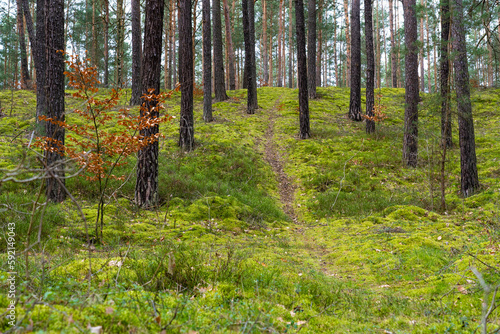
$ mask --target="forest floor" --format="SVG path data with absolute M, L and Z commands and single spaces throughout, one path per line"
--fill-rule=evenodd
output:
M 258 89 L 259 108 L 254 116 L 246 114 L 246 90 L 228 92 L 230 100 L 214 104 L 214 122 L 204 123 L 201 118 L 202 97 L 195 97 L 195 150 L 187 153 L 177 149 L 178 123 L 161 124 L 159 165 L 159 206 L 151 210 L 141 210 L 134 205 L 135 157 L 113 171 L 125 179 L 112 181 L 105 193 L 103 244 L 86 244 L 95 229 L 99 191 L 95 184 L 81 175 L 68 178 L 65 185 L 74 197 L 60 204 L 45 203 L 33 141 L 35 95 L 31 91 L 0 92 L 0 247 L 0 332 L 203 333 L 479 333 L 486 318 L 488 333 L 500 328 L 500 311 L 489 306 L 500 304 L 500 295 L 486 289 L 500 284 L 500 139 L 498 134 L 500 90 L 480 90 L 473 93 L 478 166 L 482 190 L 466 200 L 459 195 L 460 163 L 457 132 L 453 132 L 455 145 L 447 154 L 445 174 L 440 171 L 441 151 L 439 144 L 440 102 L 433 94 L 421 95 L 419 133 L 419 167 L 411 169 L 402 168 L 401 155 L 404 106 L 404 89 L 378 89 L 378 103 L 388 118 L 377 124 L 376 134 L 366 135 L 363 124 L 348 120 L 349 89 L 342 88 L 317 88 L 320 98 L 310 101 L 312 139 L 298 140 L 298 111 L 297 90 L 265 87 Z M 14 328 L 7 317 L 9 264 L 7 250 L 8 226 L 15 226 L 16 261 L 16 315 Z M 82 120 L 70 110 L 81 103 L 67 96 L 68 123 L 81 124 Z M 179 115 L 179 94 L 166 103 L 168 114 Z M 441 184 L 445 185 L 446 208 L 440 208 Z M 130 92 L 126 90 L 118 105 L 126 105 Z M 30 221 L 35 232 L 28 236 Z M 27 242 L 34 246 L 23 253 Z M 105 98 L 107 90 L 96 95 Z M 106 131 L 117 131 L 112 124 Z

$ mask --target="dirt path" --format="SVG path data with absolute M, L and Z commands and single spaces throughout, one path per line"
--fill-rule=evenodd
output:
M 298 222 L 293 203 L 294 203 L 294 195 L 296 187 L 292 178 L 285 173 L 283 168 L 284 162 L 284 158 L 280 151 L 276 141 L 274 130 L 275 121 L 278 117 L 278 109 L 277 109 L 281 102 L 281 98 L 276 101 L 274 106 L 268 111 L 268 126 L 265 133 L 264 141 L 264 159 L 270 164 L 278 182 L 278 188 L 281 204 L 282 202 L 283 211 L 296 223 Z

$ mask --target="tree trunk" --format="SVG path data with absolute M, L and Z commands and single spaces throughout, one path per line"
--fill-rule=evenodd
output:
M 420 44 L 421 42 L 419 61 L 420 59 L 420 76 L 421 88 L 420 88 L 422 92 L 425 92 L 425 79 L 424 58 L 424 24 L 423 15 L 421 15 L 420 20 Z M 423 9 L 424 4 L 423 0 L 420 0 L 420 4 Z
M 144 40 L 142 70 L 142 93 L 146 94 L 152 89 L 152 93 L 157 95 L 160 94 L 160 84 L 162 37 L 164 6 L 164 0 L 146 0 L 145 15 Z M 135 191 L 135 201 L 138 206 L 148 208 L 158 204 L 158 152 L 159 146 L 158 139 L 145 147 L 138 152 L 137 177 Z M 150 99 L 146 98 L 142 98 L 141 117 L 155 118 L 159 117 L 158 102 L 157 98 Z M 146 137 L 157 136 L 159 133 L 159 124 L 155 126 L 140 130 L 140 135 Z M 191 35 L 187 35 L 189 39 Z
M 334 38 L 333 45 L 333 57 L 335 76 L 335 86 L 340 87 L 341 83 L 339 76 L 338 66 L 337 55 L 337 24 L 336 19 L 333 23 L 333 40 Z M 336 17 L 336 4 L 335 0 L 334 0 L 333 5 L 333 17 Z
M 256 81 L 255 47 L 254 13 L 254 2 L 251 0 L 242 0 L 243 25 L 245 40 L 245 62 L 247 86 L 247 113 L 254 114 L 256 109 L 258 108 L 257 98 Z
M 365 0 L 365 32 L 366 44 L 367 66 L 366 89 L 366 115 L 369 117 L 373 117 L 374 113 L 374 74 L 375 70 L 373 38 L 372 13 L 372 0 Z M 366 133 L 373 133 L 375 130 L 375 121 L 368 119 L 366 121 Z
M 428 68 L 427 66 L 428 80 L 428 91 L 430 94 L 432 89 L 431 70 L 431 61 L 430 52 L 431 48 L 429 32 L 429 27 L 428 12 L 427 9 L 425 13 L 426 21 L 426 33 L 427 53 L 427 62 Z
M 45 40 L 46 36 L 45 31 L 45 0 L 38 0 L 37 2 L 36 11 L 37 21 L 42 23 L 36 25 L 36 35 L 29 6 L 28 0 L 22 0 L 22 4 L 32 52 L 35 67 L 36 89 L 37 104 L 36 111 L 36 122 L 39 123 L 39 116 L 45 115 L 46 101 L 45 83 L 46 61 L 46 47 Z M 39 126 L 36 131 L 41 135 L 43 131 Z
M 214 69 L 214 81 L 215 101 L 217 102 L 224 101 L 228 99 L 226 92 L 225 85 L 224 64 L 223 59 L 222 36 L 221 17 L 221 11 L 220 0 L 213 0 L 213 8 L 212 6 L 213 13 L 212 17 L 213 21 L 213 27 Z
M 47 117 L 51 118 L 56 121 L 64 122 L 65 118 L 65 99 L 64 88 L 65 84 L 64 69 L 64 55 L 60 51 L 65 49 L 64 44 L 64 0 L 51 0 L 46 2 L 45 10 L 47 14 L 46 27 L 47 62 L 46 87 L 47 101 L 51 101 L 47 105 Z M 55 149 L 45 151 L 45 157 L 46 163 L 49 169 L 48 173 L 46 194 L 49 201 L 56 202 L 61 202 L 66 198 L 66 193 L 64 187 L 65 182 L 64 175 L 64 154 L 63 147 L 65 139 L 65 130 L 57 124 L 50 122 L 45 122 L 46 130 L 46 136 L 52 139 L 47 143 L 49 147 Z
M 404 20 L 405 42 L 407 51 L 405 57 L 405 113 L 404 132 L 403 155 L 404 166 L 416 167 L 418 156 L 418 113 L 419 91 L 418 68 L 418 54 L 417 33 L 418 27 L 415 9 L 416 4 L 416 0 L 404 0 L 403 4 L 404 12 Z
M 393 0 L 389 0 L 389 10 L 390 30 L 391 52 L 391 68 L 392 86 L 393 88 L 397 88 L 397 65 L 396 56 L 395 35 L 394 28 L 393 7 Z
M 293 49 L 292 39 L 293 31 L 293 17 L 292 0 L 289 0 L 289 20 L 288 25 L 289 23 L 288 29 L 289 27 L 288 45 L 289 49 L 288 54 L 288 88 L 292 88 L 293 86 L 293 71 L 292 67 Z
M 351 79 L 350 102 L 348 115 L 351 120 L 356 121 L 362 121 L 361 112 L 361 44 L 360 21 L 360 0 L 352 0 L 351 21 L 351 73 L 350 77 Z
M 344 7 L 345 17 L 346 31 L 345 30 L 346 39 L 346 86 L 349 87 L 351 86 L 351 80 L 350 76 L 351 70 L 351 46 L 350 29 L 348 7 L 348 0 L 344 0 Z
M 175 32 L 174 20 L 175 18 L 175 11 L 177 0 L 170 0 L 169 7 L 169 33 L 168 31 L 169 37 L 169 50 L 168 55 L 169 69 L 168 73 L 167 82 L 168 89 L 173 89 L 177 82 L 175 78 L 173 78 L 175 70 L 177 65 L 175 61 L 175 53 L 174 55 L 175 46 L 174 48 Z
M 462 0 L 453 0 L 453 6 L 452 11 L 453 15 L 452 24 L 452 31 L 453 49 L 456 54 L 454 61 L 454 74 L 455 86 L 457 97 L 457 109 L 459 128 L 459 138 L 461 162 L 461 191 L 464 197 L 468 197 L 474 194 L 480 187 L 478 176 L 475 147 L 475 142 L 474 127 L 470 97 L 468 65 L 467 59 L 466 48 L 465 30 L 463 22 L 463 9 Z
M 303 0 L 295 0 L 296 25 L 297 45 L 298 78 L 299 94 L 299 113 L 300 133 L 299 135 L 301 139 L 305 139 L 310 138 L 309 105 L 308 107 L 308 81 L 307 70 L 306 47 L 305 21 Z
M 268 61 L 268 55 L 267 32 L 267 4 L 266 0 L 262 0 L 262 10 L 263 14 L 262 23 L 262 40 L 263 48 L 262 52 L 263 70 L 264 85 L 268 86 L 269 85 L 268 80 L 269 76 Z
M 308 35 L 307 48 L 308 70 L 307 68 L 308 76 L 308 99 L 316 99 L 316 0 L 308 0 Z
M 29 73 L 28 66 L 28 61 L 26 49 L 25 33 L 24 24 L 23 9 L 22 0 L 16 0 L 17 10 L 17 26 L 19 42 L 21 63 L 21 89 L 32 89 L 32 85 Z
M 131 6 L 132 12 L 131 14 L 132 28 L 132 89 L 130 103 L 131 106 L 137 105 L 141 103 L 141 95 L 142 91 L 141 84 L 141 64 L 142 58 L 141 23 L 140 0 L 131 0 Z
M 316 84 L 317 88 L 322 86 L 322 81 L 321 68 L 323 63 L 322 62 L 323 40 L 322 41 L 323 33 L 323 1 L 325 0 L 320 0 L 318 6 L 318 21 L 319 29 L 317 29 L 317 33 L 318 37 L 317 45 L 316 68 Z M 326 74 L 325 72 L 325 76 L 326 78 Z
M 450 97 L 449 76 L 450 78 L 449 46 L 450 24 L 450 9 L 449 0 L 441 0 L 440 12 L 441 18 L 441 32 L 440 55 L 440 79 L 441 109 L 441 135 L 442 145 L 446 145 L 448 147 L 452 147 L 452 133 L 451 120 Z
M 202 0 L 203 22 L 203 91 L 204 95 L 203 100 L 203 118 L 206 122 L 210 122 L 213 120 L 212 113 L 212 84 L 211 47 L 211 33 L 210 0 Z M 225 6 L 227 0 L 224 0 Z M 227 25 L 227 19 L 225 24 Z M 227 33 L 227 26 L 226 30 Z
M 123 76 L 124 52 L 124 35 L 125 31 L 124 22 L 125 18 L 124 17 L 123 0 L 117 0 L 117 35 L 116 58 L 116 85 L 118 88 L 122 88 L 124 83 Z
M 108 43 L 109 37 L 109 2 L 108 0 L 104 0 L 104 15 L 103 19 L 104 23 L 104 28 L 103 26 L 104 32 L 103 31 L 104 37 L 104 81 L 103 83 L 106 88 L 109 86 L 109 47 Z
M 180 131 L 179 146 L 186 151 L 191 151 L 194 147 L 194 128 L 193 105 L 193 95 L 194 71 L 192 59 L 192 41 L 191 36 L 192 32 L 191 9 L 191 0 L 180 0 L 178 5 L 179 11 L 179 76 L 181 87 Z M 218 6 L 219 18 L 219 33 L 220 43 L 222 40 L 222 35 L 220 29 L 220 1 L 216 0 L 212 5 Z M 222 69 L 222 87 L 225 95 L 223 66 Z M 222 49 L 220 49 L 220 60 L 222 63 Z M 214 20 L 216 15 L 214 9 Z M 215 31 L 215 23 L 214 28 Z
M 233 43 L 232 37 L 232 33 L 230 17 L 229 9 L 227 0 L 223 0 L 225 20 L 226 42 L 226 46 L 228 57 L 228 61 L 227 68 L 228 66 L 229 86 L 229 90 L 236 90 L 235 67 L 235 59 Z

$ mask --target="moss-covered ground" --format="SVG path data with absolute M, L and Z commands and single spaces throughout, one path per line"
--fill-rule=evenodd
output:
M 371 136 L 365 133 L 364 124 L 348 121 L 349 89 L 318 87 L 319 99 L 310 101 L 312 139 L 299 140 L 297 90 L 264 87 L 258 89 L 259 108 L 254 116 L 245 114 L 246 90 L 228 92 L 230 100 L 213 104 L 215 121 L 205 124 L 201 117 L 202 99 L 195 99 L 195 150 L 186 154 L 177 148 L 178 122 L 162 124 L 159 165 L 159 206 L 152 210 L 140 210 L 134 205 L 135 159 L 115 172 L 125 174 L 125 181 L 113 180 L 107 191 L 103 244 L 87 245 L 86 223 L 92 237 L 97 212 L 98 190 L 95 184 L 78 175 L 65 181 L 86 219 L 82 218 L 72 199 L 60 204 L 46 204 L 38 175 L 39 164 L 31 144 L 34 125 L 35 96 L 31 91 L 0 92 L 0 179 L 9 180 L 0 183 L 0 264 L 0 332 L 97 332 L 100 325 L 103 333 L 263 333 L 478 333 L 484 314 L 483 302 L 490 306 L 492 295 L 486 293 L 472 269 L 476 269 L 490 287 L 500 284 L 500 149 L 499 122 L 500 90 L 484 90 L 473 92 L 478 167 L 482 190 L 466 200 L 460 196 L 460 160 L 456 121 L 454 117 L 454 147 L 447 152 L 444 180 L 440 171 L 441 151 L 439 144 L 440 104 L 433 95 L 423 95 L 420 107 L 419 168 L 407 169 L 402 167 L 403 89 L 380 89 L 380 102 L 388 116 Z M 14 329 L 6 316 L 8 303 L 8 222 L 16 225 L 16 325 Z M 500 311 L 495 309 L 487 316 L 489 332 L 500 327 Z M 179 94 L 167 102 L 167 113 L 179 116 Z M 81 123 L 71 111 L 78 102 L 67 96 L 68 122 Z M 35 226 L 29 243 L 36 245 L 24 252 L 30 220 Z M 445 185 L 446 208 L 441 208 L 441 184 Z M 12 178 L 25 180 L 34 177 L 32 182 L 15 183 Z M 129 96 L 124 95 L 120 103 L 125 105 Z

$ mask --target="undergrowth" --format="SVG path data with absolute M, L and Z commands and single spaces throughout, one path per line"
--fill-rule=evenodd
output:
M 105 333 L 191 333 L 262 332 L 313 333 L 376 332 L 397 333 L 472 333 L 478 330 L 484 315 L 481 299 L 485 300 L 484 289 L 471 268 L 476 268 L 492 287 L 500 281 L 500 223 L 499 144 L 497 130 L 500 90 L 484 90 L 473 94 L 479 174 L 483 189 L 479 194 L 463 200 L 459 195 L 459 157 L 457 132 L 446 165 L 446 210 L 439 210 L 439 110 L 434 96 L 422 95 L 418 169 L 403 169 L 401 161 L 404 90 L 383 88 L 379 93 L 387 118 L 378 123 L 375 135 L 366 135 L 363 123 L 353 123 L 346 118 L 350 90 L 343 88 L 318 88 L 319 99 L 310 101 L 312 139 L 298 140 L 297 90 L 263 87 L 258 90 L 260 107 L 253 116 L 246 114 L 246 91 L 229 92 L 230 100 L 213 104 L 215 122 L 203 123 L 201 96 L 195 100 L 195 151 L 186 154 L 177 148 L 178 123 L 161 125 L 159 180 L 159 206 L 149 211 L 140 210 L 133 204 L 135 179 L 134 158 L 115 172 L 126 178 L 111 181 L 106 199 L 102 245 L 88 244 L 83 221 L 74 202 L 68 200 L 58 205 L 45 203 L 44 194 L 36 200 L 42 182 L 37 179 L 36 151 L 29 145 L 34 124 L 35 95 L 29 92 L 0 92 L 5 115 L 0 118 L 0 180 L 11 179 L 0 183 L 0 249 L 6 250 L 7 223 L 15 223 L 17 254 L 17 331 L 62 332 L 90 332 L 100 326 Z M 273 140 L 283 168 L 295 185 L 293 208 L 297 217 L 287 217 L 280 201 L 280 183 L 265 158 L 269 116 L 274 117 Z M 96 218 L 99 192 L 93 183 L 83 177 L 73 177 L 66 182 L 88 222 Z M 22 253 L 31 216 L 40 235 L 40 243 L 29 250 L 26 262 Z M 2 254 L 0 306 L 7 307 L 7 254 Z M 175 92 L 165 107 L 173 117 L 179 114 L 179 94 Z M 497 310 L 489 315 L 487 328 L 490 332 L 500 326 L 500 317 Z M 12 329 L 4 313 L 0 325 L 2 332 Z M 68 111 L 74 108 L 77 101 L 67 96 Z M 129 100 L 125 93 L 116 108 L 120 108 Z M 12 182 L 17 181 L 35 178 L 31 183 Z M 68 118 L 78 122 L 78 115 L 71 114 Z M 29 242 L 38 240 L 37 232 Z

